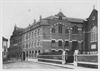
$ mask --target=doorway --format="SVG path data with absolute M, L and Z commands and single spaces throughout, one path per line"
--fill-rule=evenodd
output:
M 22 59 L 24 62 L 26 57 L 25 56 L 25 52 L 23 52 L 22 55 Z

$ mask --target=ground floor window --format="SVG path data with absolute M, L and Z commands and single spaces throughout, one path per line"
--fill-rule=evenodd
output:
M 62 41 L 58 41 L 58 46 L 62 46 Z

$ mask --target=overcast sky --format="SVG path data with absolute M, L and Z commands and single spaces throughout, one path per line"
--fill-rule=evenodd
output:
M 15 24 L 19 27 L 25 28 L 26 27 L 34 21 L 35 18 L 38 21 L 40 14 L 43 18 L 45 17 L 57 14 L 60 10 L 61 8 L 61 10 L 64 14 L 64 15 L 68 17 L 79 18 L 86 19 L 90 14 L 93 9 L 93 5 L 95 5 L 96 10 L 97 8 L 97 0 L 3 0 L 2 3 L 2 36 L 3 36 L 9 39 L 12 34 L 14 27 Z

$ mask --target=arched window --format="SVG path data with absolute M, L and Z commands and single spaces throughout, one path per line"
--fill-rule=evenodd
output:
M 55 33 L 55 28 L 52 28 L 51 32 L 52 30 L 52 33 Z
M 78 27 L 76 25 L 72 27 L 72 32 L 73 34 L 77 34 L 78 32 Z
M 58 41 L 58 46 L 62 46 L 62 41 Z
M 97 27 L 95 25 L 91 30 L 91 40 L 92 42 L 96 42 L 97 40 Z
M 59 24 L 58 27 L 58 32 L 61 33 L 62 33 L 62 24 Z

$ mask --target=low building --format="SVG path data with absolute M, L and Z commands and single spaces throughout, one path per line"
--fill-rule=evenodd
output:
M 8 47 L 8 39 L 4 37 L 2 37 L 2 50 L 3 48 L 2 55 L 2 56 L 4 60 L 7 56 L 8 49 L 7 51 Z

